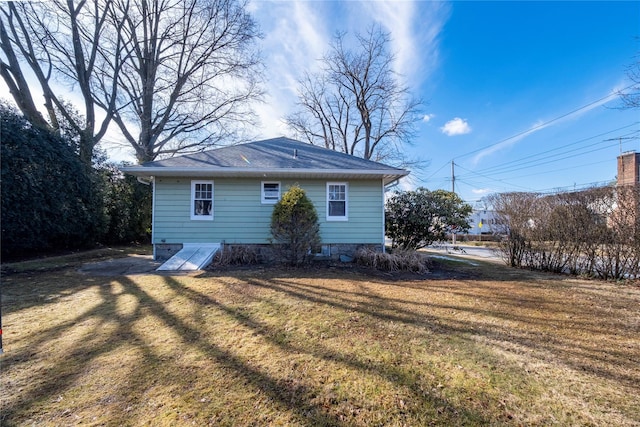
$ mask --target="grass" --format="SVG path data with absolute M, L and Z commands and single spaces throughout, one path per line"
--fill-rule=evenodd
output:
M 2 281 L 5 354 L 1 358 L 0 425 L 226 425 L 231 426 L 270 425 L 419 426 L 426 425 L 606 425 L 631 426 L 640 424 L 640 291 L 638 287 L 515 270 L 494 264 L 440 264 L 427 276 L 393 276 L 347 267 L 318 267 L 305 270 L 261 268 L 200 272 L 184 276 L 138 275 L 119 277 L 94 277 L 76 272 L 76 265 L 85 259 L 63 261 L 74 267 L 40 269 L 8 267 Z
M 34 273 L 77 268 L 87 262 L 93 262 L 101 260 L 126 257 L 132 254 L 147 255 L 153 254 L 151 246 L 123 246 L 121 247 L 104 247 L 96 249 L 81 251 L 71 251 L 67 254 L 55 256 L 44 256 L 17 262 L 6 263 L 2 265 L 2 275 L 16 273 Z

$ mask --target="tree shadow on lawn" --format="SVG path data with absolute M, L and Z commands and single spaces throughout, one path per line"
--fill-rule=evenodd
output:
M 636 363 L 638 352 L 637 346 L 620 346 L 616 349 L 606 347 L 602 339 L 613 336 L 627 338 L 630 343 L 637 339 L 640 318 L 617 317 L 611 315 L 612 308 L 620 305 L 623 295 L 617 295 L 618 301 L 598 295 L 594 305 L 585 308 L 567 301 L 576 301 L 575 294 L 581 291 L 568 285 L 554 288 L 533 284 L 534 288 L 545 289 L 551 293 L 535 293 L 526 288 L 523 296 L 521 283 L 506 287 L 501 284 L 494 286 L 489 282 L 480 284 L 473 281 L 457 281 L 453 284 L 442 285 L 437 282 L 420 283 L 412 289 L 455 296 L 459 304 L 439 304 L 432 301 L 417 301 L 398 297 L 396 292 L 382 296 L 360 286 L 357 292 L 298 283 L 273 277 L 259 279 L 246 279 L 249 284 L 285 293 L 291 297 L 358 313 L 385 321 L 414 325 L 438 334 L 486 338 L 487 344 L 508 349 L 508 342 L 527 349 L 538 358 L 550 363 L 556 363 L 558 359 L 580 372 L 589 372 L 608 380 L 613 380 L 634 388 L 640 388 L 640 375 Z M 406 283 L 376 282 L 378 286 L 399 287 L 401 292 L 407 289 Z M 443 317 L 440 313 L 449 311 L 460 314 L 449 318 Z M 463 305 L 463 301 L 482 300 L 481 304 Z M 499 327 L 493 319 L 499 320 L 503 325 Z M 635 292 L 636 302 L 640 295 Z M 629 310 L 631 317 L 635 313 Z
M 88 276 L 80 281 L 75 274 L 64 271 L 52 273 L 24 273 L 5 275 L 1 279 L 2 293 L 2 310 L 4 315 L 36 307 L 54 304 L 61 299 L 105 282 L 104 278 Z
M 36 336 L 30 337 L 30 345 L 21 351 L 5 355 L 3 362 L 6 372 L 26 367 L 36 358 L 46 359 L 46 367 L 38 370 L 38 377 L 15 392 L 11 404 L 3 404 L 2 423 L 34 421 L 53 423 L 69 420 L 71 412 L 65 403 L 57 404 L 58 410 L 43 414 L 38 408 L 50 408 L 51 402 L 78 388 L 93 364 L 113 353 L 131 351 L 141 354 L 133 365 L 120 367 L 127 370 L 126 380 L 111 384 L 107 379 L 103 390 L 99 384 L 91 384 L 89 389 L 95 394 L 94 401 L 87 404 L 103 406 L 98 410 L 97 421 L 110 421 L 109 415 L 122 418 L 122 411 L 127 412 L 126 421 L 135 423 L 135 408 L 144 404 L 139 400 L 150 388 L 165 386 L 177 393 L 187 393 L 193 384 L 208 380 L 198 377 L 197 372 L 187 371 L 176 365 L 180 355 L 195 351 L 232 374 L 237 382 L 266 394 L 275 407 L 292 413 L 296 422 L 305 425 L 349 425 L 345 414 L 329 413 L 327 402 L 317 399 L 323 392 L 319 385 L 306 385 L 273 376 L 203 334 L 198 328 L 182 317 L 172 313 L 163 302 L 154 298 L 131 278 L 124 277 L 99 287 L 100 303 L 78 316 L 39 330 Z M 359 371 L 377 374 L 398 385 L 417 384 L 418 379 L 408 377 L 413 375 L 400 369 L 372 365 L 354 356 L 334 352 L 326 348 L 311 348 L 292 346 L 279 339 L 283 331 L 272 327 L 206 295 L 184 286 L 178 278 L 166 277 L 162 281 L 179 296 L 190 300 L 198 310 L 213 308 L 289 354 L 306 353 L 316 358 L 349 366 Z M 150 315 L 158 319 L 166 331 L 179 337 L 181 346 L 175 350 L 178 355 L 169 357 L 158 354 L 157 345 L 153 345 L 133 326 L 138 319 Z M 413 390 L 423 405 L 447 411 L 439 415 L 485 423 L 481 416 L 451 404 L 445 400 L 418 390 Z M 56 348 L 54 361 L 46 353 L 48 348 L 53 346 L 78 325 L 88 323 L 92 324 L 66 348 Z M 124 315 L 118 307 L 118 300 L 124 296 L 135 297 L 135 309 Z M 159 367 L 159 372 L 149 372 L 149 365 Z M 201 402 L 202 412 L 207 413 L 206 402 Z M 80 394 L 87 391 L 80 387 Z
M 429 392 L 419 384 L 426 385 L 417 373 L 389 364 L 378 363 L 363 359 L 358 354 L 333 350 L 317 342 L 296 343 L 286 337 L 291 333 L 284 327 L 277 327 L 251 314 L 242 308 L 224 304 L 206 294 L 185 286 L 177 280 L 168 277 L 165 282 L 178 294 L 198 304 L 213 307 L 291 357 L 303 355 L 309 356 L 314 360 L 340 365 L 356 372 L 360 375 L 373 375 L 392 383 L 397 387 L 406 387 L 413 393 L 414 409 L 432 408 L 443 419 L 457 420 L 463 423 L 484 424 L 488 421 L 478 413 L 464 407 L 458 406 Z M 243 360 L 227 351 L 220 352 L 215 345 L 199 338 L 196 332 L 189 341 L 223 364 L 235 370 L 237 375 L 244 381 L 261 390 L 267 390 L 272 399 L 288 410 L 297 415 L 297 419 L 307 425 L 349 425 L 349 413 L 336 414 L 329 411 L 326 399 L 317 399 L 326 392 L 318 383 L 305 386 L 296 385 L 292 387 L 291 382 L 273 377 L 255 368 L 249 368 Z M 260 287 L 259 283 L 247 279 L 246 285 Z M 266 287 L 281 292 L 277 287 Z M 248 298 L 256 301 L 261 298 Z M 194 333 L 186 328 L 188 334 Z
M 5 356 L 3 362 L 4 368 L 9 371 L 28 365 L 35 358 L 47 358 L 46 349 L 53 347 L 77 326 L 89 322 L 90 326 L 65 349 L 57 348 L 55 360 L 48 360 L 47 366 L 38 373 L 39 379 L 30 382 L 17 393 L 11 404 L 4 404 L 1 420 L 10 423 L 15 420 L 26 421 L 23 417 L 33 414 L 32 421 L 55 422 L 68 416 L 63 403 L 58 406 L 60 410 L 38 415 L 38 407 L 47 407 L 60 396 L 78 387 L 90 366 L 98 360 L 117 352 L 133 351 L 141 354 L 134 366 L 125 366 L 127 380 L 116 383 L 116 389 L 101 389 L 93 383 L 86 392 L 94 393 L 93 405 L 99 404 L 116 416 L 115 410 L 125 411 L 142 405 L 137 399 L 150 389 L 162 385 L 184 392 L 192 385 L 203 379 L 176 366 L 173 358 L 159 355 L 157 349 L 133 326 L 141 317 L 150 315 L 159 320 L 163 329 L 168 329 L 180 338 L 181 348 L 175 348 L 180 352 L 196 351 L 233 374 L 238 382 L 266 394 L 278 409 L 295 414 L 294 419 L 302 425 L 348 425 L 348 414 L 331 413 L 328 409 L 335 402 L 318 400 L 324 392 L 320 385 L 306 385 L 273 376 L 206 336 L 189 321 L 171 312 L 162 301 L 158 301 L 132 279 L 125 277 L 99 287 L 101 303 L 78 316 L 40 330 L 36 336 L 31 337 L 29 347 Z M 177 278 L 165 277 L 159 279 L 179 296 L 190 300 L 199 309 L 215 310 L 252 331 L 257 335 L 288 354 L 307 354 L 316 359 L 348 366 L 356 371 L 377 375 L 399 386 L 408 386 L 413 391 L 418 410 L 425 405 L 438 413 L 444 419 L 459 419 L 483 425 L 485 420 L 479 415 L 418 388 L 420 380 L 415 374 L 397 367 L 371 364 L 355 355 L 344 354 L 319 346 L 311 348 L 282 341 L 283 331 L 245 313 L 185 286 Z M 122 314 L 117 301 L 124 296 L 135 297 L 135 310 Z M 126 416 L 128 420 L 135 423 L 135 409 Z M 148 366 L 156 366 L 157 370 L 149 371 Z
M 140 254 L 132 256 L 85 264 L 80 270 L 86 274 L 78 274 L 78 265 L 47 271 L 6 272 L 2 274 L 2 307 L 5 314 L 27 309 L 55 303 L 60 299 L 124 275 L 122 267 L 115 267 L 110 275 L 107 266 L 95 272 L 94 264 L 124 263 L 129 266 L 132 257 L 143 263 L 148 262 L 150 275 L 170 276 L 170 273 L 152 271 L 157 263 L 140 259 Z M 429 283 L 445 280 L 482 280 L 484 270 L 477 266 L 462 265 L 434 261 L 430 272 L 423 275 L 407 272 L 385 272 L 352 264 L 317 263 L 307 268 L 287 268 L 258 265 L 259 266 L 217 268 L 199 275 L 203 278 L 226 274 L 245 276 L 257 276 L 277 274 L 289 274 L 295 277 L 307 274 L 332 276 L 336 274 L 359 275 L 362 280 L 376 280 L 387 283 L 400 282 L 400 286 L 423 289 L 423 282 Z M 496 274 L 493 280 L 512 280 L 516 277 L 526 281 L 537 280 L 519 270 L 511 271 L 503 266 L 504 274 Z
M 3 312 L 9 313 L 40 306 L 54 304 L 61 299 L 95 286 L 99 286 L 113 278 L 133 274 L 152 273 L 161 264 L 153 260 L 151 256 L 141 249 L 137 249 L 134 253 L 123 254 L 125 250 L 107 248 L 99 250 L 92 250 L 68 256 L 55 256 L 42 260 L 37 259 L 14 264 L 3 265 L 1 275 Z M 113 252 L 119 255 L 114 257 Z
M 30 344 L 21 351 L 10 351 L 3 356 L 4 372 L 21 369 L 38 359 L 46 366 L 37 368 L 38 377 L 28 381 L 28 385 L 16 391 L 21 397 L 10 404 L 3 404 L 0 426 L 5 421 L 31 413 L 37 413 L 37 408 L 48 404 L 56 399 L 61 400 L 64 393 L 77 386 L 77 382 L 83 379 L 91 365 L 97 360 L 114 352 L 126 350 L 132 346 L 143 354 L 144 363 L 139 364 L 140 368 L 149 363 L 158 363 L 159 361 L 153 350 L 132 327 L 135 321 L 144 314 L 144 301 L 139 298 L 144 295 L 136 291 L 137 285 L 125 278 L 114 283 L 95 283 L 90 278 L 86 286 L 73 286 L 75 292 L 94 287 L 99 289 L 100 303 L 77 316 L 60 322 L 53 322 L 42 329 L 36 335 L 22 339 Z M 117 307 L 118 298 L 128 294 L 137 296 L 140 303 L 134 311 L 128 314 L 121 314 Z M 120 401 L 127 393 L 122 394 L 115 390 L 109 390 L 110 385 L 107 379 L 104 394 L 96 403 Z M 60 410 L 56 413 L 41 414 L 40 422 L 55 424 L 56 417 L 67 417 L 66 411 Z M 80 324 L 86 327 L 75 340 L 65 341 L 66 347 L 62 347 L 61 342 L 66 336 L 74 333 Z M 125 291 L 115 291 L 120 284 L 125 286 Z M 70 289 L 62 286 L 64 292 Z
M 95 403 L 104 407 L 100 416 L 106 421 L 132 407 L 125 418 L 135 423 L 136 412 L 143 404 L 140 398 L 152 388 L 166 389 L 178 396 L 191 391 L 192 385 L 210 381 L 199 376 L 197 367 L 185 370 L 179 357 L 195 352 L 226 371 L 240 384 L 266 395 L 276 409 L 290 413 L 295 421 L 307 425 L 346 425 L 351 423 L 349 415 L 336 410 L 337 401 L 320 399 L 327 391 L 312 381 L 296 381 L 270 373 L 266 366 L 257 366 L 230 346 L 201 330 L 197 321 L 202 314 L 213 311 L 245 328 L 292 359 L 303 354 L 316 361 L 343 367 L 360 375 L 372 375 L 410 393 L 411 405 L 389 416 L 420 416 L 419 410 L 434 414 L 440 419 L 475 424 L 486 424 L 493 421 L 469 405 L 456 404 L 432 389 L 433 384 L 409 365 L 402 363 L 402 354 L 395 352 L 395 363 L 372 360 L 352 351 L 332 349 L 321 340 L 293 341 L 287 338 L 291 333 L 283 326 L 274 325 L 242 308 L 242 301 L 264 303 L 261 294 L 252 295 L 252 289 L 273 292 L 270 303 L 279 295 L 304 303 L 310 303 L 336 310 L 348 317 L 335 322 L 351 322 L 351 313 L 374 322 L 359 327 L 377 327 L 375 322 L 394 323 L 414 328 L 419 339 L 429 340 L 432 334 L 460 337 L 473 343 L 479 337 L 486 339 L 486 344 L 512 351 L 512 344 L 528 349 L 540 359 L 554 364 L 559 359 L 568 366 L 638 389 L 640 378 L 635 365 L 637 349 L 603 348 L 597 343 L 571 339 L 571 329 L 584 330 L 595 336 L 612 333 L 637 337 L 637 327 L 620 319 L 603 322 L 606 308 L 598 308 L 589 317 L 577 306 L 555 299 L 562 294 L 521 298 L 514 294 L 515 287 L 492 286 L 472 280 L 446 283 L 442 280 L 399 282 L 354 273 L 346 276 L 355 286 L 349 290 L 304 282 L 305 273 L 264 270 L 257 278 L 250 272 L 239 274 L 233 284 L 222 283 L 224 279 L 209 272 L 191 280 L 217 280 L 233 295 L 237 295 L 237 303 L 226 302 L 184 284 L 179 277 L 158 277 L 158 282 L 194 306 L 187 318 L 176 314 L 168 301 L 156 299 L 148 286 L 137 283 L 135 277 L 119 277 L 108 283 L 94 281 L 87 276 L 87 283 L 67 288 L 62 282 L 48 290 L 53 297 L 99 286 L 100 302 L 80 315 L 46 327 L 30 338 L 30 346 L 2 358 L 6 371 L 27 367 L 33 358 L 47 358 L 47 348 L 55 348 L 64 335 L 73 332 L 77 325 L 90 324 L 68 348 L 56 348 L 54 360 L 49 360 L 45 368 L 37 372 L 38 378 L 20 389 L 9 405 L 5 404 L 0 421 L 21 420 L 66 392 L 75 389 L 93 364 L 115 352 L 133 351 L 140 355 L 127 368 L 127 380 L 115 382 L 115 388 L 96 391 Z M 163 353 L 134 324 L 145 316 L 153 316 L 163 327 L 156 332 L 175 336 L 180 345 L 171 356 Z M 437 303 L 428 299 L 428 293 L 449 294 L 457 299 L 480 300 L 483 304 Z M 135 309 L 125 313 L 117 306 L 122 296 L 133 297 Z M 561 317 L 574 318 L 568 327 L 561 320 L 543 317 L 544 310 L 555 310 Z M 215 418 L 208 401 L 192 403 L 202 413 Z M 325 275 L 314 272 L 309 277 L 328 281 L 336 278 L 335 271 Z M 481 318 L 511 322 L 511 326 L 498 326 Z M 59 413 L 46 414 L 54 419 L 64 419 L 64 409 L 61 405 Z M 548 331 L 564 327 L 569 333 L 563 337 Z M 49 302 L 36 299 L 22 309 Z M 615 365 L 625 367 L 624 372 L 610 367 Z M 473 289 L 485 286 L 483 294 Z M 412 299 L 403 292 L 413 293 Z M 487 403 L 494 398 L 486 396 Z

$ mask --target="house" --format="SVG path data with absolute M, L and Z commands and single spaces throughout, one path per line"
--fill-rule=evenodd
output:
M 334 258 L 344 255 L 352 255 L 358 247 L 365 245 L 380 250 L 384 250 L 384 197 L 385 187 L 408 175 L 408 171 L 283 137 L 225 147 L 124 168 L 124 172 L 153 183 L 153 209 L 152 240 L 155 260 L 166 260 L 187 244 L 251 245 L 266 254 L 270 245 L 270 222 L 273 206 L 290 186 L 297 184 L 304 189 L 314 204 L 318 214 L 322 244 L 322 254 Z
M 506 234 L 506 226 L 502 224 L 499 215 L 494 210 L 484 209 L 474 209 L 468 218 L 468 221 L 470 228 L 466 234 L 473 236 L 478 236 L 482 234 Z

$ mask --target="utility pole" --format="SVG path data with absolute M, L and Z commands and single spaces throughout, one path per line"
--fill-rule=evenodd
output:
M 452 188 L 452 192 L 455 193 L 455 172 L 454 168 L 455 164 L 453 159 L 451 162 L 451 172 Z M 455 248 L 456 242 L 456 231 L 452 229 L 452 243 Z
M 455 164 L 453 160 L 451 162 L 451 168 L 452 186 L 452 192 L 455 193 L 455 175 L 454 166 Z

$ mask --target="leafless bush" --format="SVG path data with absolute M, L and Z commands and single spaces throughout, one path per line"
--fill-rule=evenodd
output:
M 393 253 L 386 253 L 380 252 L 367 248 L 362 248 L 357 251 L 355 255 L 354 260 L 357 264 L 370 267 L 384 271 L 408 271 L 420 274 L 428 273 L 428 258 L 424 255 L 414 251 L 397 251 Z
M 504 261 L 509 265 L 513 267 L 519 267 L 523 266 L 524 257 L 527 250 L 527 245 L 530 245 L 529 230 L 531 227 L 531 219 L 534 215 L 531 209 L 537 195 L 529 193 L 503 193 L 491 196 L 489 200 L 496 212 L 496 219 L 503 224 L 508 224 L 507 237 L 500 244 L 500 248 Z
M 226 246 L 217 252 L 214 258 L 214 264 L 221 266 L 236 265 L 252 265 L 259 264 L 259 254 L 253 247 L 241 245 L 237 245 L 233 246 Z
M 492 195 L 491 202 L 501 221 L 508 225 L 508 237 L 501 244 L 500 250 L 506 263 L 515 267 L 522 267 L 546 271 L 591 275 L 606 279 L 619 279 L 640 276 L 640 195 L 639 186 L 614 187 L 610 186 L 590 189 L 578 192 L 550 195 L 527 193 L 509 193 Z
M 607 279 L 620 279 L 626 277 L 640 277 L 640 185 L 624 186 L 616 187 L 616 191 L 612 196 L 613 208 L 607 218 L 608 233 L 604 234 L 600 250 L 601 256 L 594 268 L 599 277 Z

